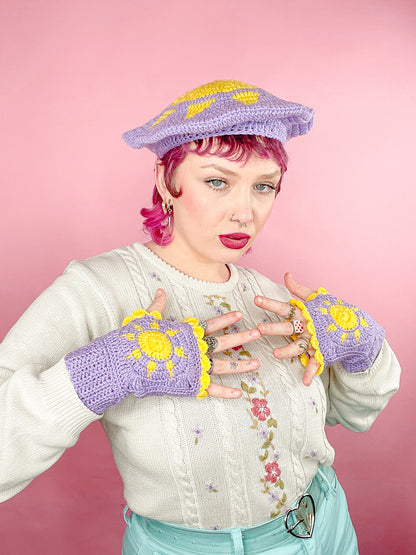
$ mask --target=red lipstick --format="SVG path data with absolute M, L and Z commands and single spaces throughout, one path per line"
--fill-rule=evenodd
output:
M 250 240 L 251 236 L 247 234 L 241 233 L 234 233 L 232 234 L 218 235 L 221 242 L 225 247 L 236 250 L 244 248 Z

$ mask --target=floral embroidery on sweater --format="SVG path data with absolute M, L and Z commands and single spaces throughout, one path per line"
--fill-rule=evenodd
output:
M 152 272 L 149 274 L 151 278 L 160 282 L 162 281 L 159 275 L 155 272 Z
M 251 429 L 256 430 L 256 432 L 261 444 L 261 453 L 258 458 L 264 464 L 264 473 L 260 480 L 263 486 L 262 493 L 266 494 L 273 507 L 270 513 L 271 519 L 276 517 L 283 511 L 289 508 L 285 506 L 288 497 L 284 491 L 284 483 L 281 477 L 281 470 L 278 462 L 280 455 L 275 444 L 273 429 L 277 428 L 277 421 L 272 415 L 267 400 L 267 396 L 269 392 L 265 387 L 263 381 L 258 372 L 254 372 L 247 375 L 247 381 L 241 381 L 241 386 L 244 397 L 250 405 L 247 411 L 252 421 Z
M 210 493 L 217 493 L 218 491 L 215 486 L 213 481 L 206 483 L 205 484 L 205 489 Z
M 231 312 L 231 308 L 230 304 L 226 302 L 226 298 L 218 295 L 204 295 L 205 300 L 206 299 L 205 303 L 213 308 L 217 316 L 218 315 L 223 315 L 224 311 Z
M 318 409 L 318 404 L 314 398 L 310 397 L 310 404 L 313 410 L 318 414 L 319 410 Z
M 197 445 L 200 438 L 201 439 L 202 439 L 204 431 L 204 430 L 205 429 L 198 425 L 196 425 L 192 430 L 193 436 L 194 434 L 194 439 L 195 445 Z

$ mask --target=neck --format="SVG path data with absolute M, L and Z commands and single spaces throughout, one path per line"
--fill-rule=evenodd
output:
M 191 277 L 199 280 L 217 282 L 227 282 L 230 276 L 230 271 L 225 263 L 208 261 L 202 260 L 197 257 L 191 257 L 183 250 L 173 243 L 163 247 L 158 245 L 152 241 L 144 244 L 148 248 L 166 263 L 183 273 Z

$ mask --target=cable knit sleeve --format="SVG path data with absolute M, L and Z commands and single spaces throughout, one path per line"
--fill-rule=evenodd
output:
M 328 404 L 327 421 L 329 425 L 341 424 L 345 427 L 354 431 L 363 432 L 368 430 L 378 415 L 384 409 L 392 395 L 399 389 L 400 366 L 394 353 L 386 341 L 384 341 L 382 348 L 372 366 L 364 372 L 352 374 L 344 370 L 340 363 L 336 363 L 325 369 L 321 377 L 326 388 Z
M 6 336 L 0 347 L 0 501 L 4 501 L 19 492 L 35 477 L 50 467 L 63 454 L 64 450 L 76 442 L 81 431 L 90 423 L 99 418 L 97 414 L 87 409 L 78 397 L 71 383 L 64 359 L 67 353 L 88 343 L 92 338 L 108 332 L 114 327 L 118 316 L 111 313 L 103 293 L 85 263 L 73 262 L 68 268 L 27 310 Z

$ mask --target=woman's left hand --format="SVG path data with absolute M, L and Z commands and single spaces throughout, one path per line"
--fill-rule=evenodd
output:
M 309 360 L 304 372 L 303 378 L 303 382 L 306 386 L 310 385 L 320 366 L 318 362 L 314 357 L 315 351 L 310 345 L 310 340 L 311 336 L 307 330 L 307 323 L 301 311 L 296 307 L 287 302 L 283 302 L 259 296 L 255 296 L 254 303 L 261 308 L 270 311 L 287 320 L 286 322 L 260 323 L 257 327 L 262 335 L 273 336 L 289 336 L 297 335 L 297 339 L 286 346 L 274 349 L 273 355 L 278 359 L 292 358 L 307 353 Z M 295 282 L 290 273 L 286 273 L 284 277 L 285 285 L 292 295 L 296 296 L 304 301 L 315 291 L 309 288 Z

